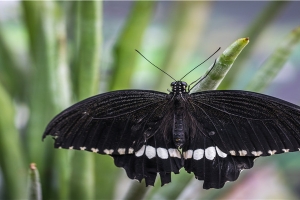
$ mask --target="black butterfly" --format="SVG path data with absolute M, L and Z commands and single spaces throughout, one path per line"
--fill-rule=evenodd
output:
M 168 94 L 155 91 L 141 90 L 134 90 L 114 91 L 94 96 L 75 104 L 58 115 L 50 122 L 45 131 L 43 138 L 50 134 L 55 140 L 54 148 L 59 148 L 83 150 L 101 154 L 107 154 L 113 157 L 116 166 L 124 168 L 129 178 L 140 180 L 145 179 L 147 185 L 153 185 L 159 172 L 162 185 L 171 182 L 171 172 L 178 173 L 183 166 L 188 173 L 193 172 L 196 178 L 204 181 L 203 189 L 222 188 L 226 181 L 235 181 L 242 170 L 252 168 L 254 159 L 260 156 L 266 156 L 300 150 L 300 107 L 285 101 L 266 95 L 244 91 L 207 91 L 189 94 L 186 90 L 187 84 L 181 80 L 171 83 L 172 91 Z

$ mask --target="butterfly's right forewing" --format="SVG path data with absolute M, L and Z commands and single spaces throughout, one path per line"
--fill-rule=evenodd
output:
M 202 132 L 213 140 L 219 147 L 223 151 L 234 156 L 267 156 L 280 153 L 291 152 L 300 150 L 300 107 L 279 99 L 262 94 L 244 91 L 206 91 L 199 93 L 191 94 L 191 103 L 194 109 L 193 115 L 202 125 Z

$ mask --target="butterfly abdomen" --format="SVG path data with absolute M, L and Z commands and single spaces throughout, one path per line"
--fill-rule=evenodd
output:
M 184 109 L 183 104 L 180 99 L 176 99 L 174 102 L 174 110 L 173 125 L 172 129 L 173 137 L 173 141 L 175 145 L 177 148 L 181 148 L 185 143 L 186 142 L 185 133 L 186 128 L 185 125 L 184 114 Z
M 173 141 L 176 147 L 180 148 L 185 142 L 184 126 L 183 121 L 183 115 L 176 115 L 175 113 L 174 117 L 173 130 Z

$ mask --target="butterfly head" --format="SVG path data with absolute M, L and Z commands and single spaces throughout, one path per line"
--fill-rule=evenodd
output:
M 177 94 L 186 93 L 187 83 L 183 81 L 175 81 L 177 82 L 173 82 L 171 83 L 172 91 L 173 92 Z

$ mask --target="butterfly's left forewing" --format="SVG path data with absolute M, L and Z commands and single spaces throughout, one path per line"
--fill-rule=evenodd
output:
M 171 104 L 167 98 L 167 94 L 153 91 L 130 90 L 128 91 L 121 91 L 111 92 L 95 96 L 75 104 L 58 115 L 49 123 L 44 134 L 43 138 L 49 135 L 53 136 L 55 140 L 54 147 L 59 148 L 84 150 L 102 154 L 107 154 L 113 157 L 117 166 L 125 169 L 129 178 L 136 179 L 140 181 L 145 178 L 147 185 L 153 185 L 158 172 L 161 177 L 162 185 L 171 181 L 171 172 L 178 173 L 182 166 L 181 159 L 181 155 L 172 142 L 168 135 L 170 128 L 168 117 L 170 114 L 170 108 Z
M 165 111 L 164 107 L 166 103 L 166 94 L 157 92 L 147 91 L 121 91 L 111 92 L 95 96 L 75 104 L 58 115 L 51 121 L 47 127 L 43 137 L 50 135 L 55 138 L 55 148 L 68 148 L 82 150 L 93 151 L 102 154 L 117 154 L 132 153 L 132 149 L 135 149 L 144 139 L 144 134 L 150 123 L 155 123 L 161 120 Z

